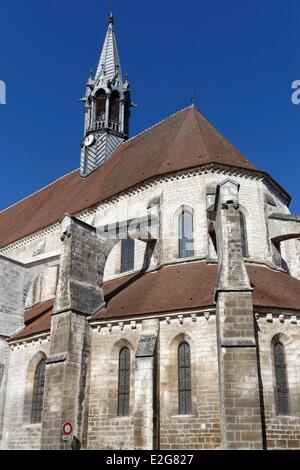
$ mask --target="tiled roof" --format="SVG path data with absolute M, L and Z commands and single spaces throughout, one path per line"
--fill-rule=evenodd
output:
M 159 313 L 178 312 L 188 309 L 206 308 L 214 306 L 214 290 L 217 280 L 218 265 L 209 265 L 204 262 L 190 262 L 188 263 L 170 265 L 149 273 L 139 273 L 119 278 L 105 283 L 103 287 L 107 304 L 106 308 L 91 318 L 91 321 L 97 320 L 120 319 L 136 316 L 141 316 Z M 284 310 L 293 310 L 300 311 L 300 281 L 285 273 L 272 270 L 263 266 L 248 265 L 247 268 L 251 283 L 254 288 L 254 306 Z M 25 313 L 26 323 L 25 328 L 10 340 L 17 340 L 50 330 L 51 313 L 53 300 L 37 305 Z
M 123 143 L 106 163 L 86 178 L 81 178 L 78 170 L 72 172 L 0 213 L 0 249 L 10 244 L 56 223 L 67 213 L 74 215 L 139 184 L 153 177 L 190 169 L 210 164 L 214 164 L 240 168 L 252 171 L 257 171 L 256 167 L 243 157 L 240 152 L 227 141 L 195 108 L 191 107 L 179 112 L 132 139 Z
M 54 302 L 54 299 L 44 302 L 40 303 L 29 309 L 25 310 L 25 327 L 19 332 L 10 339 L 16 340 L 42 333 L 50 331 L 51 319 L 51 314 Z

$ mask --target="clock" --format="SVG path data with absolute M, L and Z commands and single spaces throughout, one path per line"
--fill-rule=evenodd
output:
M 87 147 L 91 146 L 94 142 L 95 140 L 95 136 L 92 134 L 88 135 L 84 140 L 84 146 Z

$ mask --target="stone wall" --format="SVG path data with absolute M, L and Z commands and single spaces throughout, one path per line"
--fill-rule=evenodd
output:
M 0 441 L 1 439 L 3 422 L 3 418 L 6 390 L 5 391 L 8 372 L 9 360 L 9 350 L 6 339 L 24 326 L 24 316 L 25 300 L 27 292 L 38 273 L 42 269 L 42 265 L 34 265 L 27 267 L 20 263 L 0 255 L 0 379 L 0 395 L 1 399 L 0 408 Z
M 6 397 L 7 383 L 7 379 L 9 364 L 9 354 L 10 350 L 7 341 L 7 337 L 0 337 L 0 450 L 2 443 L 2 433 L 4 413 L 5 407 Z
M 182 325 L 176 317 L 167 321 L 161 321 L 159 342 L 160 346 L 159 353 L 160 361 L 159 366 L 160 388 L 160 449 L 211 449 L 218 448 L 221 442 L 220 427 L 220 409 L 218 379 L 217 356 L 216 329 L 215 315 L 206 318 L 203 314 L 194 318 L 184 317 Z M 187 416 L 179 415 L 178 378 L 178 348 L 181 341 L 185 341 L 190 345 L 191 355 L 192 414 Z
M 157 435 L 159 448 L 164 449 L 184 448 L 189 449 L 211 449 L 220 446 L 220 411 L 219 407 L 215 317 L 193 316 L 185 316 L 182 323 L 175 317 L 167 322 L 163 317 L 159 323 L 159 332 L 157 340 L 157 370 L 156 375 L 157 389 L 154 381 L 153 386 L 157 391 L 156 402 L 149 408 L 145 399 L 143 410 L 145 417 L 157 414 L 158 431 Z M 139 448 L 139 435 L 137 431 L 139 419 L 136 406 L 136 398 L 145 386 L 144 382 L 140 385 L 137 379 L 137 361 L 136 354 L 140 337 L 147 331 L 140 320 L 136 325 L 126 321 L 121 327 L 117 325 L 93 330 L 93 338 L 89 403 L 88 434 L 88 449 L 130 449 Z M 187 341 L 191 348 L 193 412 L 187 416 L 179 416 L 178 407 L 178 347 L 181 341 Z M 118 369 L 119 352 L 126 345 L 131 351 L 130 412 L 128 417 L 117 417 Z M 155 439 L 156 432 L 154 428 L 153 433 Z
M 7 387 L 6 402 L 4 420 L 3 440 L 2 449 L 41 449 L 41 424 L 30 424 L 30 413 L 27 412 L 26 407 L 31 404 L 26 403 L 26 385 L 33 386 L 32 379 L 29 375 L 29 367 L 34 357 L 42 352 L 47 356 L 49 351 L 49 339 L 45 338 L 42 340 L 37 340 L 15 346 L 10 352 L 10 360 Z
M 14 332 L 23 326 L 24 322 L 25 290 L 25 267 L 6 258 L 0 256 L 0 334 L 2 336 L 9 336 Z
M 91 368 L 88 421 L 88 449 L 113 449 L 115 450 L 134 449 L 134 421 L 133 414 L 135 395 L 134 391 L 136 362 L 135 355 L 138 345 L 139 338 L 142 330 L 142 325 L 140 321 L 139 323 L 132 325 L 128 323 L 123 327 L 116 325 L 113 327 L 103 327 L 98 331 L 97 327 L 93 330 L 92 343 Z M 118 417 L 118 377 L 119 355 L 121 349 L 126 346 L 130 351 L 130 384 L 129 417 Z
M 157 382 L 157 393 L 156 398 L 158 426 L 159 449 L 212 449 L 221 447 L 221 428 L 217 350 L 216 323 L 215 315 L 202 312 L 193 317 L 182 312 L 183 316 L 160 317 L 157 344 L 157 357 L 158 365 L 155 375 Z M 145 333 L 142 322 L 129 319 L 122 324 L 100 325 L 92 329 L 92 350 L 88 377 L 86 402 L 88 402 L 85 433 L 87 437 L 83 441 L 83 448 L 120 450 L 137 448 L 135 431 L 136 378 L 137 361 L 136 354 L 141 336 Z M 300 317 L 296 322 L 286 315 L 286 320 L 279 320 L 279 315 L 274 313 L 272 320 L 262 312 L 257 321 L 257 339 L 259 346 L 259 369 L 262 383 L 263 399 L 262 413 L 265 418 L 265 445 L 270 449 L 300 448 Z M 29 364 L 38 353 L 43 352 L 49 357 L 49 340 L 45 338 L 42 342 L 36 341 L 15 346 L 10 355 L 10 360 L 3 442 L 3 448 L 18 449 L 26 448 L 33 449 L 40 448 L 41 424 L 30 424 L 25 412 L 27 379 Z M 285 345 L 286 349 L 291 410 L 289 416 L 277 416 L 276 405 L 271 343 L 278 334 Z M 178 412 L 178 346 L 181 341 L 187 341 L 191 348 L 192 394 L 192 415 L 180 416 Z M 130 398 L 130 411 L 128 417 L 117 417 L 118 370 L 119 352 L 123 346 L 129 347 L 131 354 Z M 252 408 L 247 412 L 248 400 L 244 403 L 241 395 L 241 407 L 244 411 L 245 425 L 255 418 L 252 414 Z M 241 357 L 233 358 L 232 367 L 241 367 Z M 145 406 L 145 413 L 154 413 Z
M 58 266 L 51 266 L 46 268 L 37 276 L 32 285 L 26 297 L 26 308 L 30 308 L 38 303 L 46 301 L 52 298 L 55 298 L 57 285 L 58 275 Z
M 267 316 L 263 313 L 257 321 L 257 332 L 259 345 L 259 349 L 263 395 L 264 404 L 263 409 L 266 424 L 265 435 L 266 445 L 268 449 L 300 449 L 300 318 L 293 317 L 293 324 L 290 315 L 285 315 L 285 321 L 283 318 L 279 319 L 279 313 L 276 314 Z M 276 392 L 273 353 L 273 348 L 274 340 L 279 340 L 283 343 L 285 347 L 289 393 L 289 414 L 285 416 L 278 414 L 276 404 Z

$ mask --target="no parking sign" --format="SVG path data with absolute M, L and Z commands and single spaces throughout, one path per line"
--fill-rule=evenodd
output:
M 71 441 L 72 437 L 71 437 L 73 430 L 73 426 L 71 422 L 64 422 L 62 426 L 62 435 L 63 433 L 62 439 L 64 443 L 64 450 L 68 450 L 68 443 Z
M 62 432 L 64 435 L 65 436 L 69 436 L 71 435 L 73 430 L 73 426 L 71 422 L 65 422 L 62 427 Z

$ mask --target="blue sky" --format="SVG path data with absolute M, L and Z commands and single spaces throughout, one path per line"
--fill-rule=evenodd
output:
M 269 172 L 293 197 L 291 211 L 300 213 L 300 191 L 299 186 L 300 106 L 293 105 L 291 99 L 291 85 L 294 80 L 300 80 L 299 46 L 300 42 L 300 0 L 242 0 L 181 1 L 177 0 L 132 0 L 128 1 L 114 0 L 115 25 L 123 69 L 129 73 L 133 99 L 140 107 L 132 112 L 131 136 L 139 132 L 189 104 L 194 91 L 198 109 L 258 167 Z M 76 100 L 83 94 L 90 67 L 95 69 L 107 26 L 108 0 L 48 0 L 16 0 L 1 3 L 0 52 L 0 80 L 5 80 L 7 87 L 7 105 L 0 105 L 1 209 L 2 209 L 79 166 L 79 146 L 83 130 L 83 105 Z

